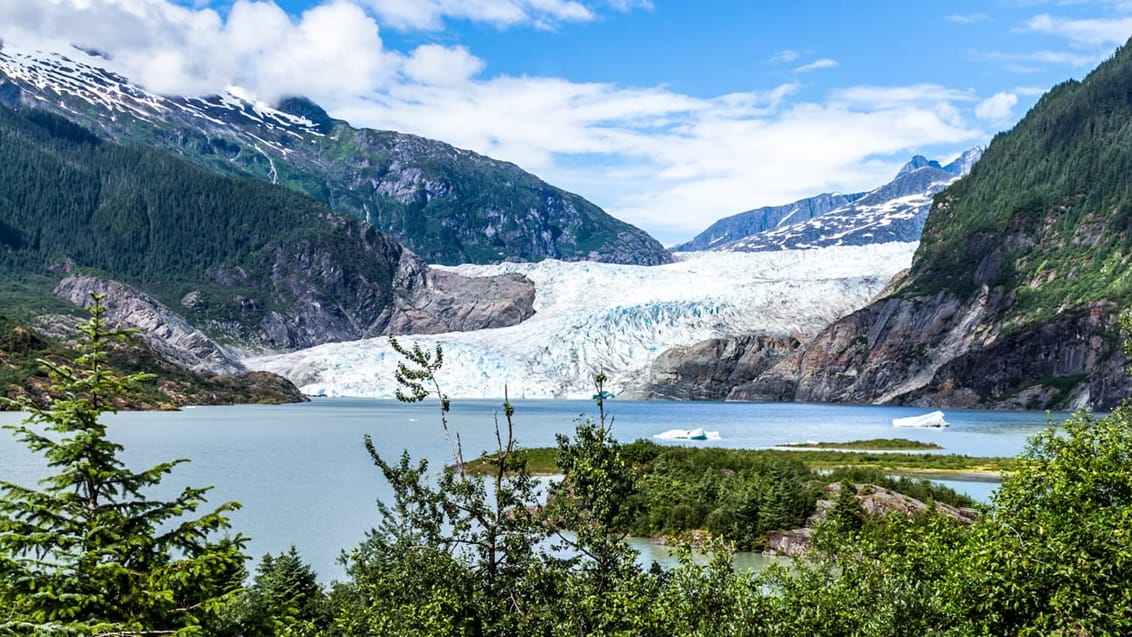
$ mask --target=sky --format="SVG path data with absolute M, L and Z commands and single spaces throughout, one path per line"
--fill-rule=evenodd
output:
M 516 164 L 555 185 L 579 194 L 668 244 L 689 239 L 718 219 L 764 205 L 778 205 L 820 193 L 865 191 L 887 182 L 916 153 L 945 162 L 1014 125 L 1050 86 L 1082 77 L 1132 36 L 1132 0 L 829 1 L 669 0 L 5 0 L 0 3 L 0 39 L 65 53 L 72 44 L 109 53 L 113 68 L 154 91 L 169 94 L 210 94 L 235 86 L 269 104 L 286 95 L 306 95 L 351 125 L 421 134 Z

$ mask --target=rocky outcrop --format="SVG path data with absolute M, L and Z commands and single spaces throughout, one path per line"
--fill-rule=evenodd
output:
M 334 245 L 311 238 L 281 244 L 262 257 L 270 262 L 253 267 L 217 268 L 213 273 L 213 287 L 183 294 L 179 313 L 131 286 L 90 276 L 69 276 L 56 287 L 55 294 L 81 306 L 89 303 L 89 291 L 107 295 L 110 320 L 139 330 L 143 339 L 163 357 L 187 369 L 227 375 L 247 373 L 234 353 L 215 343 L 193 325 L 199 325 L 243 347 L 255 349 L 290 350 L 387 334 L 439 333 L 511 326 L 533 315 L 534 284 L 524 276 L 512 274 L 489 277 L 469 277 L 433 269 L 388 236 L 341 218 L 341 235 Z M 248 288 L 269 292 L 272 309 L 261 307 L 264 302 L 239 293 Z M 341 250 L 354 251 L 358 258 L 341 258 Z M 240 320 L 222 320 L 211 318 L 218 314 Z
M 937 502 L 930 505 L 909 496 L 873 484 L 854 484 L 856 498 L 865 514 L 874 517 L 890 515 L 917 515 L 932 510 L 961 524 L 970 525 L 978 518 L 979 512 L 974 509 L 956 507 L 945 503 Z M 832 483 L 823 488 L 823 497 L 817 501 L 815 511 L 806 521 L 804 527 L 790 530 L 772 531 L 767 536 L 767 554 L 793 557 L 804 556 L 811 548 L 817 527 L 827 519 L 834 506 L 841 487 L 840 483 Z
M 122 283 L 86 276 L 69 276 L 62 280 L 54 290 L 56 295 L 81 307 L 87 307 L 92 303 L 91 292 L 106 296 L 107 323 L 138 330 L 140 338 L 163 358 L 182 368 L 198 372 L 228 375 L 241 375 L 249 372 L 233 354 L 214 342 L 167 307 L 148 295 Z
M 733 389 L 727 397 L 734 400 L 864 403 L 972 408 L 1040 409 L 1111 408 L 1132 391 L 1125 369 L 1127 361 L 1118 344 L 1115 305 L 1101 303 L 1062 313 L 1050 321 L 1021 326 L 1005 325 L 995 320 L 1007 302 L 1000 293 L 985 291 L 966 304 L 944 291 L 930 297 L 889 297 L 833 323 L 768 372 Z
M 647 385 L 631 393 L 633 397 L 648 399 L 700 400 L 723 400 L 736 385 L 746 382 L 763 374 L 802 344 L 798 337 L 781 337 L 761 335 L 712 339 L 689 346 L 672 348 L 662 353 L 651 366 Z
M 405 280 L 406 295 L 398 299 L 388 330 L 390 334 L 433 333 L 476 330 L 514 325 L 532 316 L 535 291 L 533 283 L 523 275 L 509 274 L 487 277 L 471 277 L 429 268 L 422 275 L 418 270 L 424 264 L 418 261 L 401 272 L 412 271 L 412 277 Z

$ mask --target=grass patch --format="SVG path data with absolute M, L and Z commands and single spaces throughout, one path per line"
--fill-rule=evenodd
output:
M 936 443 L 929 443 L 902 438 L 879 438 L 875 439 L 841 442 L 821 442 L 789 443 L 778 445 L 785 448 L 851 450 L 884 450 L 888 451 L 907 450 L 940 450 L 944 448 Z
M 764 462 L 796 459 L 815 471 L 857 467 L 879 469 L 895 473 L 952 475 L 967 474 L 999 474 L 1010 471 L 1015 463 L 1015 458 L 989 457 L 977 457 L 954 454 L 886 453 L 825 449 L 769 449 L 757 450 L 727 449 L 727 455 L 750 462 Z M 562 473 L 555 461 L 556 449 L 552 448 L 517 449 L 513 457 L 514 462 L 526 462 L 529 471 L 536 475 L 554 475 Z M 466 468 L 472 473 L 486 475 L 492 473 L 496 464 L 494 459 L 486 454 L 467 463 Z M 679 447 L 682 453 L 701 454 L 706 460 L 712 452 L 722 451 L 714 448 Z M 644 464 L 652 459 L 642 458 Z M 859 441 L 869 443 L 875 441 Z

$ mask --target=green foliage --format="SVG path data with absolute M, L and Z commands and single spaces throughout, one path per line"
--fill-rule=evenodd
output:
M 1013 130 L 996 136 L 970 174 L 939 195 L 927 222 L 905 294 L 929 295 L 944 289 L 966 300 L 986 285 L 1014 295 L 1003 318 L 1023 324 L 1047 319 L 1060 312 L 1103 300 L 1125 305 L 1132 299 L 1132 207 L 1127 203 L 1132 197 L 1132 105 L 1126 97 L 1132 86 L 1132 47 L 1125 46 L 1083 80 L 1066 82 L 1049 91 Z
M 365 225 L 297 193 L 255 180 L 213 174 L 158 151 L 98 141 L 89 134 L 77 134 L 66 120 L 34 110 L 17 112 L 0 105 L 0 241 L 0 271 L 6 280 L 0 298 L 26 314 L 39 313 L 63 272 L 80 271 L 109 274 L 112 278 L 140 287 L 200 325 L 220 326 L 239 337 L 255 330 L 271 312 L 290 307 L 302 285 L 318 288 L 334 284 L 340 301 L 364 297 L 376 316 L 392 298 L 392 272 L 402 248 Z M 285 286 L 273 280 L 277 267 L 296 268 Z M 303 264 L 332 254 L 333 261 L 302 270 Z M 196 301 L 182 306 L 181 299 L 195 291 Z M 325 283 L 310 280 L 327 272 Z
M 240 377 L 205 375 L 186 370 L 166 361 L 140 340 L 132 338 L 121 342 L 106 343 L 106 365 L 118 374 L 150 374 L 157 378 L 157 382 L 137 384 L 127 393 L 114 394 L 111 398 L 114 407 L 120 409 L 167 409 L 188 404 L 278 403 L 302 400 L 301 394 L 285 380 L 274 375 L 256 372 Z M 14 400 L 24 398 L 42 408 L 47 407 L 53 396 L 50 375 L 40 362 L 45 359 L 55 365 L 73 365 L 80 353 L 68 344 L 42 336 L 22 323 L 0 316 L 0 387 L 4 388 L 2 396 Z M 0 410 L 19 408 L 18 402 L 0 402 Z
M 861 440 L 845 442 L 822 442 L 788 443 L 779 446 L 789 448 L 811 448 L 853 450 L 939 450 L 944 448 L 936 443 L 929 443 L 901 438 L 882 438 L 878 439 Z
M 443 351 L 426 352 L 415 346 L 409 350 L 391 338 L 392 345 L 404 358 L 397 371 L 399 398 L 410 403 L 425 399 L 433 390 L 440 399 L 442 427 L 453 452 L 454 468 L 434 478 L 425 459 L 414 463 L 405 451 L 396 464 L 385 461 L 368 435 L 364 441 L 368 453 L 394 491 L 392 503 L 378 502 L 382 523 L 368 534 L 366 541 L 343 558 L 352 581 L 337 588 L 332 595 L 339 629 L 346 634 L 459 635 L 519 634 L 539 613 L 531 607 L 540 597 L 529 592 L 529 587 L 553 586 L 553 578 L 543 577 L 545 557 L 534 549 L 547 531 L 536 519 L 538 488 L 523 464 L 512 457 L 515 444 L 512 406 L 506 400 L 502 407 L 505 431 L 496 418 L 495 429 L 499 445 L 494 455 L 495 472 L 485 478 L 465 472 L 457 434 L 454 440 L 447 423 L 449 404 L 436 376 L 443 362 Z
M 105 328 L 101 298 L 95 295 L 90 319 L 79 327 L 84 340 L 74 367 L 44 362 L 59 396 L 47 410 L 23 401 L 19 406 L 30 414 L 23 425 L 11 428 L 29 450 L 43 455 L 54 474 L 43 480 L 41 490 L 0 481 L 0 609 L 0 633 L 37 634 L 54 631 L 84 634 L 153 631 L 181 634 L 206 633 L 238 588 L 244 575 L 243 536 L 212 538 L 229 527 L 225 513 L 239 506 L 231 502 L 199 517 L 190 517 L 205 501 L 206 488 L 186 488 L 171 501 L 156 500 L 146 494 L 184 460 L 166 462 L 138 472 L 126 468 L 118 456 L 123 447 L 108 440 L 100 415 L 113 410 L 113 399 L 149 377 L 139 373 L 120 378 L 107 369 L 107 343 L 125 338 L 126 333 Z
M 325 634 L 329 630 L 332 619 L 328 598 L 318 583 L 316 574 L 301 558 L 293 545 L 288 551 L 275 556 L 268 554 L 263 556 L 252 583 L 229 609 L 230 626 L 218 632 L 234 633 L 248 637 L 312 637 Z
M 833 525 L 838 532 L 845 534 L 850 534 L 858 531 L 864 527 L 866 518 L 864 510 L 859 500 L 856 486 L 847 480 L 842 480 L 839 484 L 838 491 L 832 508 L 829 513 L 828 522 Z
M 962 618 L 993 634 L 1043 635 L 1048 634 L 1130 634 L 1132 625 L 1132 407 L 1127 402 L 1099 420 L 1083 413 L 1064 423 L 1062 433 L 1050 429 L 1034 437 L 1017 471 L 1007 477 L 995 496 L 991 513 L 973 530 L 962 556 L 957 561 L 952 591 L 977 590 L 984 594 L 964 597 L 956 605 Z

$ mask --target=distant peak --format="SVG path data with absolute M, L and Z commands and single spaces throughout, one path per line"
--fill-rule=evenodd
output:
M 334 121 L 323 108 L 308 98 L 301 96 L 291 96 L 281 99 L 275 108 L 280 111 L 292 115 L 308 119 L 315 124 L 319 132 L 326 134 L 330 132 L 333 127 Z
M 929 160 L 925 157 L 921 155 L 915 155 L 910 161 L 903 166 L 897 174 L 897 178 L 925 167 L 931 167 L 939 169 L 942 169 L 941 165 L 935 160 Z
M 957 158 L 942 169 L 953 174 L 962 176 L 968 173 L 976 162 L 980 159 L 984 149 L 980 146 L 975 146 L 963 152 L 958 158 Z

